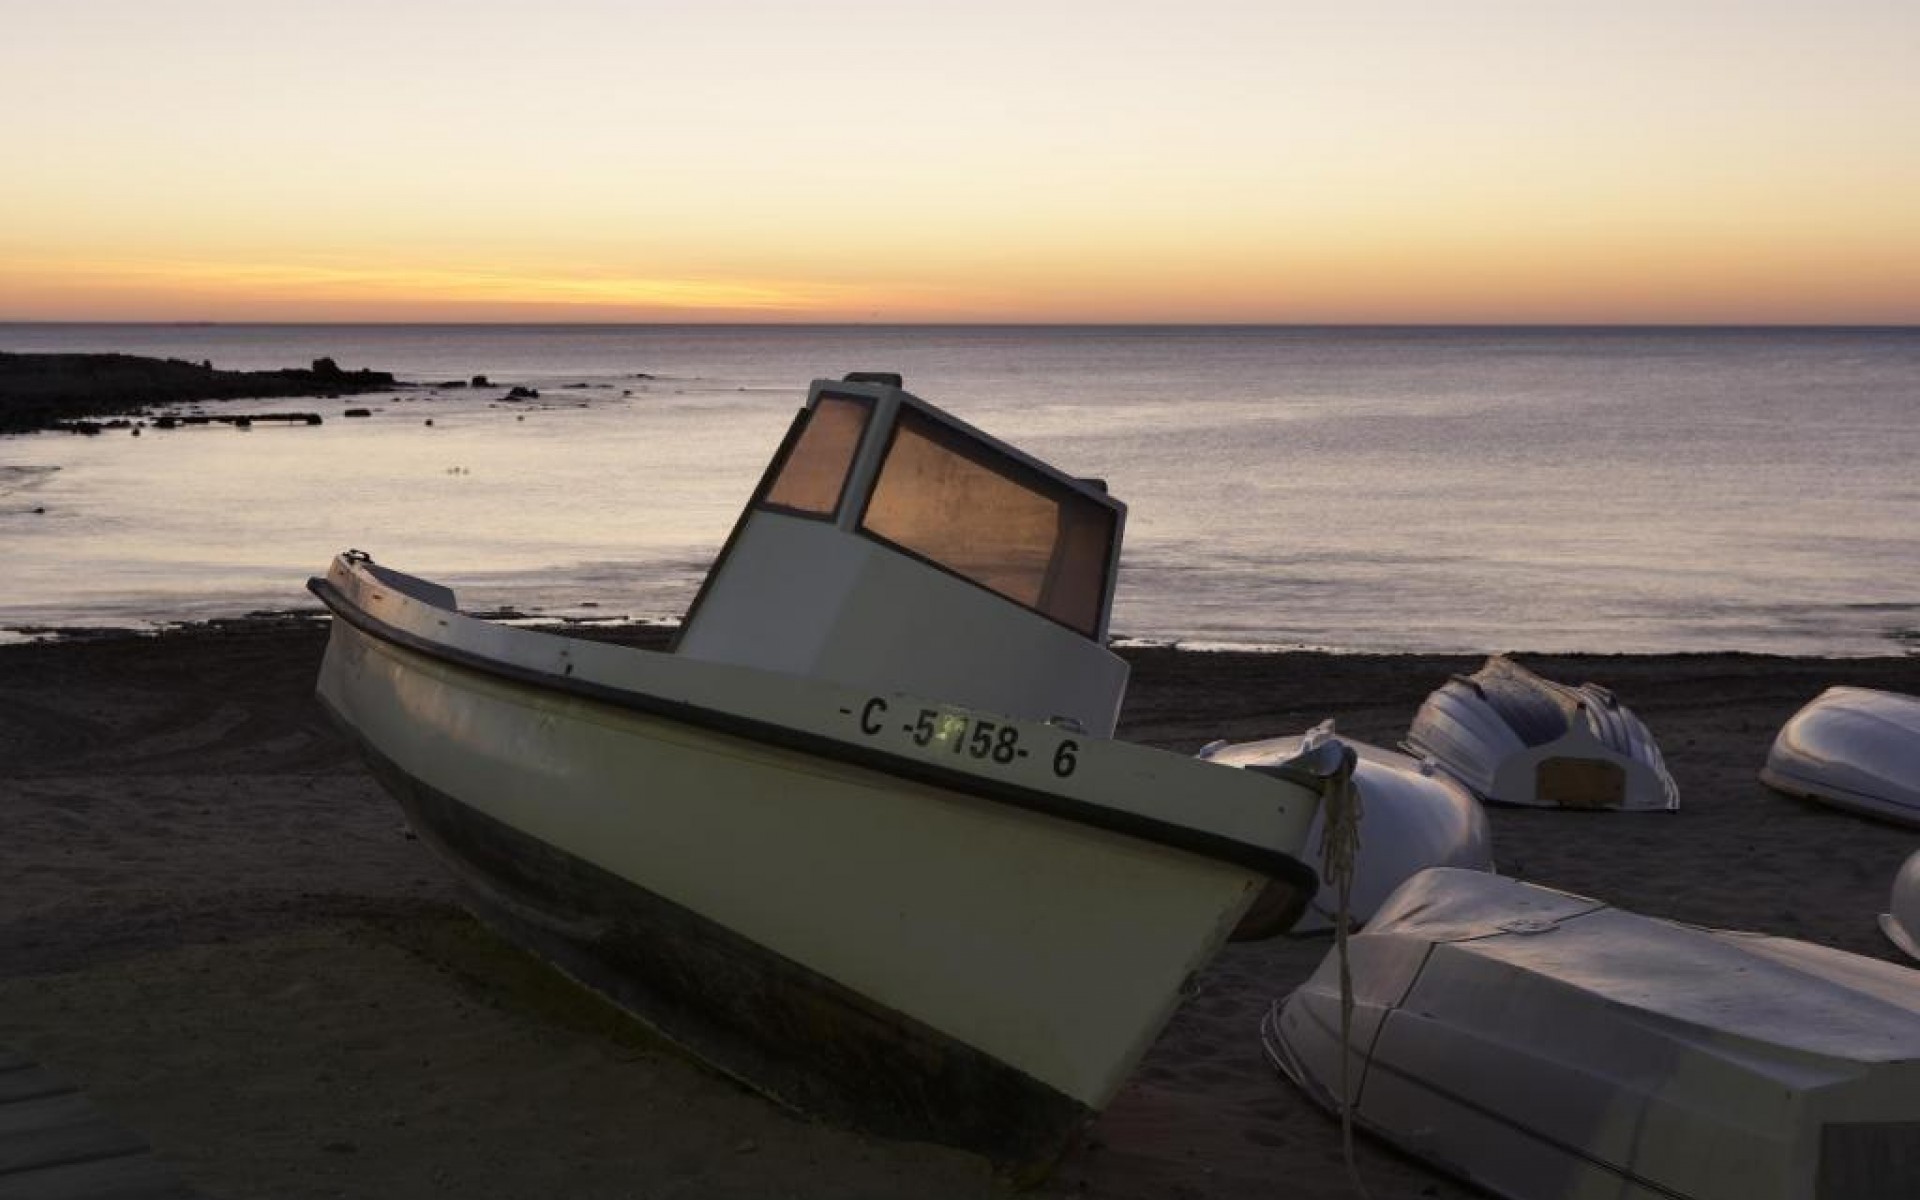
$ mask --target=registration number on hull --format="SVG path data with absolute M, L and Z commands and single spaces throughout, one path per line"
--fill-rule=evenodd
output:
M 856 718 L 860 732 L 871 740 L 907 739 L 913 746 L 1006 767 L 1038 754 L 1048 759 L 1054 776 L 1066 779 L 1076 771 L 1080 746 L 1073 738 L 1062 738 L 1049 745 L 1031 744 L 1018 725 L 990 720 L 974 715 L 931 708 L 897 708 L 882 696 L 869 697 L 860 708 L 841 711 Z

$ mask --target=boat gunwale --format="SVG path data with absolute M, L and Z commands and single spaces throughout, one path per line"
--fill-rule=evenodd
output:
M 1244 869 L 1294 886 L 1302 912 L 1318 890 L 1319 878 L 1310 865 L 1278 849 L 943 766 L 736 713 L 507 662 L 429 638 L 390 623 L 363 608 L 329 579 L 312 577 L 306 586 L 333 614 L 372 638 L 475 673 L 522 683 L 596 703 L 878 771 L 883 774 L 1093 828 Z M 1283 780 L 1307 788 L 1318 787 L 1318 781 L 1304 775 Z
M 1760 782 L 1777 793 L 1799 800 L 1827 804 L 1839 809 L 1912 828 L 1920 819 L 1920 806 L 1880 794 L 1866 792 L 1794 772 L 1770 762 L 1756 774 Z

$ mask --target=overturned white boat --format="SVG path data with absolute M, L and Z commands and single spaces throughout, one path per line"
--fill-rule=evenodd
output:
M 1364 924 L 1397 887 L 1422 869 L 1443 866 L 1483 871 L 1494 870 L 1491 832 L 1482 806 L 1465 788 L 1424 761 L 1348 738 L 1340 740 L 1358 754 L 1352 781 L 1360 794 L 1362 814 L 1349 903 L 1351 924 Z M 1303 735 L 1236 744 L 1217 742 L 1202 749 L 1198 756 L 1208 761 L 1256 771 L 1279 769 L 1296 773 L 1311 766 L 1316 752 L 1336 737 L 1330 720 Z M 1324 879 L 1308 910 L 1294 926 L 1294 933 L 1322 932 L 1335 926 L 1339 902 L 1335 885 Z M 1324 806 L 1316 815 L 1307 838 L 1309 852 L 1317 855 L 1324 836 Z
M 1780 791 L 1887 819 L 1920 826 L 1920 698 L 1888 691 L 1856 687 L 1831 687 L 1796 713 L 1778 732 L 1760 776 L 1763 782 Z
M 1477 872 L 1434 870 L 1408 881 L 1349 945 L 1354 997 L 1346 1088 L 1356 1122 L 1441 1168 L 1514 1200 L 1863 1200 L 1920 1195 L 1920 976 L 1906 968 L 1793 940 L 1701 929 L 1624 913 L 1593 900 Z M 1262 1036 L 1274 1064 L 1319 1103 L 1337 1110 L 1342 1093 L 1340 969 L 1332 954 L 1308 983 L 1273 1008 Z
M 1404 744 L 1413 753 L 1430 758 L 1481 798 L 1502 804 L 1589 809 L 1675 810 L 1679 805 L 1678 790 L 1647 727 L 1606 688 L 1590 683 L 1574 687 L 1545 679 L 1497 654 L 1472 676 L 1456 676 L 1429 695 L 1417 713 Z
M 889 1134 L 976 1149 L 1020 1175 L 1043 1169 L 1114 1092 L 1176 1007 L 1184 987 L 1259 899 L 1263 935 L 1286 929 L 1317 885 L 1301 858 L 1320 783 L 1297 773 L 1240 771 L 1112 739 L 1128 668 L 1104 647 L 1125 510 L 1100 484 L 1068 477 L 902 391 L 896 376 L 818 382 L 700 590 L 672 653 L 651 652 L 496 624 L 458 613 L 452 592 L 347 553 L 310 585 L 335 615 L 318 694 L 490 922 L 722 1069 L 798 1109 Z
M 1920 959 L 1920 852 L 1916 852 L 1904 862 L 1891 888 L 1888 912 L 1880 915 L 1879 923 L 1883 932 L 1891 942 L 1910 958 Z

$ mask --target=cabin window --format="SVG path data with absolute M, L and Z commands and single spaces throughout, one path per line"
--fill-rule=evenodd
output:
M 871 412 L 871 403 L 864 399 L 824 394 L 807 414 L 802 428 L 763 498 L 763 505 L 803 515 L 830 518 L 837 511 L 854 458 Z
M 1098 636 L 1117 514 L 1110 508 L 911 409 L 903 409 L 862 520 L 863 530 L 1093 638 Z

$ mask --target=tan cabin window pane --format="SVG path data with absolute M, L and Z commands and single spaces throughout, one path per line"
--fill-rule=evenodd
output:
M 804 427 L 764 499 L 765 504 L 816 516 L 832 516 L 836 510 L 871 409 L 867 403 L 839 397 L 823 396 L 809 414 Z
M 1108 578 L 1109 557 L 1114 533 L 1114 516 L 1111 510 L 1075 496 L 1062 504 L 1059 544 L 1044 601 L 1044 611 L 1075 628 L 1092 635 L 1098 629 Z
M 909 410 L 902 412 L 894 441 L 883 464 L 863 521 L 863 528 L 936 564 L 1093 637 L 1097 632 L 1105 593 L 1114 519 L 1113 511 Z

